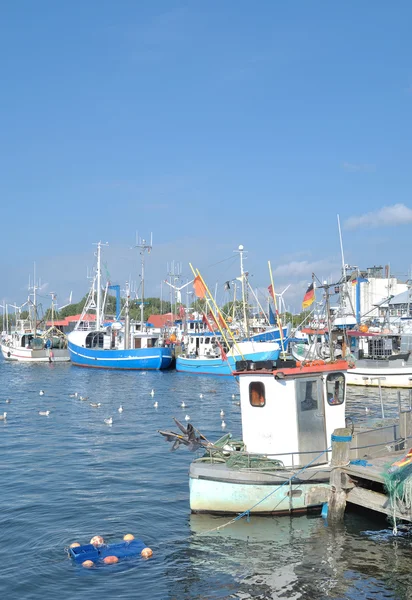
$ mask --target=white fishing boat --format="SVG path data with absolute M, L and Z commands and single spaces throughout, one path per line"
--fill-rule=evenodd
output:
M 32 288 L 32 293 L 26 303 L 29 309 L 28 314 L 28 318 L 24 319 L 17 317 L 19 315 L 22 307 L 17 307 L 15 326 L 13 330 L 2 338 L 1 345 L 1 349 L 4 359 L 8 361 L 27 362 L 70 362 L 70 357 L 67 345 L 67 336 L 54 325 L 54 305 L 55 297 L 53 293 L 52 297 L 51 312 L 51 326 L 44 330 L 38 329 L 37 300 L 37 286 L 34 278 L 34 283 Z
M 347 385 L 396 388 L 412 388 L 412 334 L 406 334 L 394 333 L 387 330 L 385 332 L 371 331 L 365 325 L 356 330 L 351 330 L 347 332 L 350 343 L 350 358 L 355 365 L 347 371 Z
M 190 510 L 197 513 L 236 514 L 246 511 L 260 515 L 304 512 L 327 501 L 330 470 L 330 441 L 334 429 L 345 427 L 345 384 L 346 360 L 327 363 L 320 361 L 299 367 L 294 360 L 278 360 L 272 369 L 261 369 L 254 362 L 248 362 L 235 374 L 239 377 L 242 426 L 242 440 L 234 441 L 229 434 L 212 444 L 202 436 L 198 436 L 190 424 L 185 428 L 179 424 L 184 435 L 174 438 L 172 432 L 160 432 L 176 444 L 185 443 L 192 449 L 198 447 L 204 448 L 204 455 L 193 461 L 189 469 Z

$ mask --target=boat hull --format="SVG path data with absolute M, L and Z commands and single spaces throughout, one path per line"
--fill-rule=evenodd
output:
M 403 367 L 375 368 L 370 368 L 362 366 L 357 366 L 353 369 L 348 369 L 346 376 L 346 381 L 347 385 L 370 387 L 376 387 L 397 388 L 412 388 L 412 365 L 409 363 Z
M 50 349 L 46 348 L 40 349 L 33 349 L 21 347 L 17 348 L 5 345 L 1 345 L 1 349 L 4 359 L 8 361 L 33 363 L 31 362 L 45 362 L 49 363 L 62 362 L 69 362 L 70 358 L 69 349 Z
M 113 349 L 91 349 L 82 347 L 69 342 L 70 359 L 74 365 L 83 367 L 128 370 L 161 370 L 169 368 L 171 365 L 173 357 L 171 349 L 158 347 L 121 350 Z
M 197 463 L 192 463 L 190 471 L 190 510 L 195 513 L 228 514 L 238 514 L 246 511 L 258 515 L 301 513 L 319 507 L 328 500 L 329 490 L 329 471 L 308 469 L 308 476 L 304 480 L 300 479 L 295 482 L 285 484 L 295 471 L 282 470 L 278 472 L 262 473 L 250 473 L 240 470 L 227 469 L 225 465 L 202 465 L 199 471 Z
M 192 357 L 194 358 L 179 356 L 176 359 L 176 371 L 196 374 L 201 374 L 225 376 L 231 376 L 236 369 L 236 361 L 244 359 L 239 356 L 234 357 L 228 354 L 227 361 L 220 358 L 206 358 Z M 279 350 L 274 351 L 256 352 L 252 354 L 245 354 L 245 360 L 263 361 L 270 360 L 276 360 L 279 355 Z

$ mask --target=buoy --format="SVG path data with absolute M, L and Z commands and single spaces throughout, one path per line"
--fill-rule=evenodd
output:
M 150 548 L 146 547 L 141 552 L 141 556 L 144 558 L 150 558 L 153 554 L 153 552 Z
M 120 559 L 116 556 L 106 556 L 103 560 L 104 563 L 107 564 L 114 564 L 118 562 L 119 560 Z
M 71 544 L 70 545 L 69 547 L 71 548 L 80 547 L 80 543 L 76 542 L 75 542 Z
M 135 539 L 133 535 L 131 534 L 125 534 L 123 538 L 123 540 L 129 542 L 134 540 Z
M 104 539 L 102 536 L 96 535 L 97 536 L 93 536 L 89 543 L 95 546 L 99 546 L 103 544 L 104 544 Z
M 87 560 L 83 562 L 82 565 L 85 568 L 90 568 L 94 566 L 94 562 L 91 560 Z

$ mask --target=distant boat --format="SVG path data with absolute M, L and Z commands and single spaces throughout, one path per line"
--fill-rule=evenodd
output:
M 96 274 L 84 309 L 74 331 L 68 335 L 70 358 L 73 364 L 84 367 L 128 370 L 152 370 L 167 369 L 171 365 L 173 357 L 171 349 L 163 345 L 162 334 L 152 332 L 145 324 L 143 318 L 143 298 L 141 298 L 141 318 L 140 323 L 131 323 L 129 316 L 129 290 L 126 291 L 125 313 L 124 322 L 120 322 L 120 288 L 116 285 L 118 296 L 116 322 L 103 324 L 103 309 L 101 297 L 101 244 L 97 243 L 97 261 Z M 94 310 L 96 314 L 96 321 L 85 320 L 85 316 L 90 310 Z M 142 268 L 144 251 L 150 246 L 144 245 L 142 249 Z
M 37 308 L 36 298 L 37 286 L 34 278 L 34 283 L 32 288 L 32 293 L 29 297 L 27 303 L 29 310 L 28 318 L 22 319 L 17 317 L 20 312 L 22 307 L 16 307 L 16 325 L 14 330 L 9 334 L 4 335 L 1 342 L 1 350 L 6 361 L 29 362 L 67 362 L 71 360 L 67 346 L 67 336 L 54 326 L 54 319 L 55 297 L 53 293 L 52 298 L 51 315 L 52 313 L 51 327 L 43 331 L 38 329 Z
M 236 369 L 236 361 L 248 360 L 259 361 L 275 361 L 279 357 L 280 351 L 280 345 L 276 342 L 259 342 L 245 341 L 237 343 L 222 356 L 222 351 L 221 346 L 223 341 L 220 335 L 203 332 L 201 333 L 193 333 L 187 336 L 187 342 L 184 353 L 176 357 L 176 370 L 182 372 L 197 374 L 205 374 L 231 376 Z

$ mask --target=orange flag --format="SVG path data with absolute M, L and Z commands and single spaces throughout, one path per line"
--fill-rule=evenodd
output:
M 193 284 L 195 295 L 199 298 L 205 298 L 206 293 L 206 289 L 200 277 L 201 276 L 196 276 L 194 280 Z

